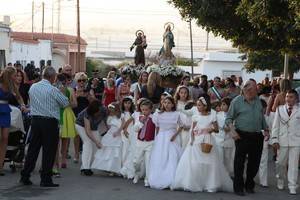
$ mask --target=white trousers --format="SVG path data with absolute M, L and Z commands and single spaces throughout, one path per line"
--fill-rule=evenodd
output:
M 223 155 L 224 162 L 223 162 L 225 167 L 227 170 L 230 176 L 233 177 L 234 175 L 234 160 L 235 148 L 233 147 L 223 147 L 224 151 L 223 149 L 224 157 Z
M 84 127 L 81 126 L 76 124 L 75 126 L 76 130 L 80 137 L 83 143 L 82 149 L 82 153 L 81 158 L 82 162 L 81 169 L 90 169 L 91 167 L 92 162 L 94 158 L 94 155 L 96 150 L 96 146 L 94 142 L 89 138 L 86 132 Z M 91 131 L 94 136 L 98 141 L 99 139 L 99 132 L 97 131 Z
M 288 163 L 288 170 L 287 174 L 288 184 L 289 189 L 296 189 L 297 187 L 298 171 L 299 159 L 300 147 L 283 147 L 281 146 L 278 152 L 276 166 L 276 172 L 278 179 L 284 180 L 284 178 L 286 174 L 286 169 Z
M 153 143 L 153 141 L 148 141 L 150 142 L 137 140 L 136 148 L 133 161 L 136 172 L 139 171 L 145 171 L 139 168 L 142 166 L 145 166 L 146 170 L 145 181 L 146 183 L 148 181 L 149 173 L 149 168 L 150 156 Z M 143 165 L 142 161 L 145 164 Z
M 232 178 L 234 175 L 233 168 L 234 170 L 234 160 L 235 148 L 233 147 L 229 147 L 217 146 L 218 151 L 220 160 L 224 165 L 227 171 Z
M 268 186 L 268 151 L 269 151 L 268 147 L 269 145 L 269 141 L 264 141 L 264 143 L 261 159 L 259 169 L 259 178 L 260 184 L 264 186 Z

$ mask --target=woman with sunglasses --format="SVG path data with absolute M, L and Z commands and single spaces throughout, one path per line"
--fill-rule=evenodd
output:
M 77 102 L 77 107 L 74 107 L 73 110 L 76 117 L 77 119 L 78 114 L 83 110 L 89 105 L 89 101 L 90 97 L 88 90 L 87 91 L 86 86 L 87 78 L 88 78 L 86 74 L 82 72 L 78 72 L 77 74 L 76 72 L 74 79 L 77 84 L 76 88 L 74 89 L 75 91 L 75 95 Z M 74 159 L 74 163 L 78 163 L 79 161 L 80 141 L 80 139 L 79 135 L 76 135 L 74 139 L 75 154 Z

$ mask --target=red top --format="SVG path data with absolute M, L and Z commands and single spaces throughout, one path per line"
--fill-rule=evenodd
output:
M 115 96 L 115 92 L 116 88 L 115 87 L 111 88 L 110 89 L 106 87 L 104 90 L 105 99 L 104 100 L 104 105 L 107 106 L 111 103 L 115 101 L 116 101 Z
M 139 132 L 138 135 L 138 139 L 142 141 L 153 141 L 155 136 L 155 125 L 152 120 L 150 117 L 146 124 L 143 125 L 146 126 L 146 129 L 144 138 L 141 138 L 141 132 L 142 128 Z

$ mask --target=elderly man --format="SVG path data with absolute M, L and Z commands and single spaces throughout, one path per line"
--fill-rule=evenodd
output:
M 61 72 L 70 76 L 71 78 L 72 76 L 72 81 L 69 85 L 69 87 L 74 88 L 72 89 L 76 88 L 77 84 L 73 79 L 73 74 L 72 70 L 73 70 L 71 65 L 65 65 L 62 69 L 62 71 Z
M 238 195 L 243 196 L 245 195 L 244 190 L 245 189 L 247 193 L 254 193 L 255 182 L 253 180 L 256 175 L 258 171 L 263 147 L 264 136 L 268 139 L 269 133 L 267 125 L 264 117 L 263 108 L 259 99 L 257 95 L 256 82 L 252 80 L 250 80 L 245 83 L 243 90 L 242 89 L 243 94 L 236 97 L 232 102 L 229 109 L 226 119 L 226 123 L 231 129 L 233 133 L 233 138 L 235 142 L 236 149 L 234 161 L 234 192 Z M 244 166 L 246 157 L 248 157 L 246 182 L 244 182 L 243 176 L 244 172 Z M 264 135 L 262 133 L 262 130 L 264 130 Z
M 33 185 L 29 178 L 31 173 L 34 169 L 39 152 L 41 148 L 43 153 L 42 160 L 41 178 L 40 187 L 57 187 L 60 185 L 52 183 L 52 169 L 59 139 L 59 130 L 60 108 L 68 106 L 69 104 L 68 98 L 61 92 L 66 88 L 60 88 L 61 90 L 51 85 L 55 82 L 56 74 L 55 69 L 51 67 L 46 67 L 43 72 L 43 79 L 39 82 L 32 85 L 29 91 L 31 113 L 32 117 L 31 128 L 31 139 L 26 158 L 24 168 L 21 173 L 21 178 L 20 182 L 25 185 Z

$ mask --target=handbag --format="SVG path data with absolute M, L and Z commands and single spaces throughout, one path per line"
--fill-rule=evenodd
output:
M 200 146 L 202 152 L 205 153 L 210 153 L 213 146 L 211 143 L 211 135 L 209 135 L 209 142 L 207 143 L 204 142 L 205 137 L 203 137 L 203 141 L 201 142 L 199 146 Z

